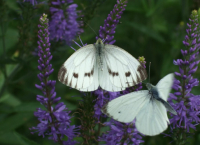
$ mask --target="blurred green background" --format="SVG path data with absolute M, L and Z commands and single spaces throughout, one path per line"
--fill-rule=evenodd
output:
M 29 17 L 23 7 L 16 3 L 16 0 L 6 0 L 4 4 L 2 0 L 0 0 L 0 23 L 1 27 L 0 32 L 0 117 L 0 144 L 5 145 L 48 145 L 55 144 L 54 142 L 35 134 L 31 134 L 29 128 L 38 124 L 37 118 L 33 114 L 36 108 L 43 107 L 40 103 L 36 101 L 36 95 L 41 94 L 40 90 L 35 88 L 35 84 L 40 83 L 37 75 L 39 72 L 37 68 L 37 61 L 38 57 L 31 55 L 37 47 L 37 27 L 39 18 L 43 12 L 49 15 L 49 6 L 44 4 L 40 4 L 34 9 L 29 9 L 34 13 L 33 17 Z M 120 21 L 121 22 L 117 27 L 115 35 L 116 45 L 124 49 L 130 53 L 135 57 L 144 56 L 148 65 L 151 61 L 151 83 L 155 84 L 165 75 L 172 72 L 179 71 L 178 67 L 173 65 L 173 59 L 183 58 L 179 49 L 185 49 L 182 43 L 186 34 L 186 27 L 191 11 L 200 7 L 200 0 L 129 0 L 129 1 Z M 74 3 L 78 4 L 78 10 L 81 10 L 86 22 L 98 33 L 99 27 L 103 25 L 105 19 L 116 3 L 116 0 L 74 0 Z M 52 63 L 54 71 L 50 79 L 57 80 L 58 71 L 63 62 L 74 52 L 70 47 L 60 42 L 52 42 L 51 52 L 53 56 Z M 62 97 L 62 101 L 66 104 L 68 109 L 75 113 L 77 108 L 80 94 L 78 91 L 65 86 L 57 81 L 56 86 L 57 95 Z M 144 145 L 165 144 L 170 144 L 171 140 L 169 137 L 164 137 L 162 134 L 154 137 L 144 137 Z M 80 36 L 83 42 L 88 44 L 95 43 L 95 33 L 89 27 L 85 26 L 84 31 Z M 197 130 L 191 138 L 189 144 L 200 145 L 200 127 L 197 126 Z M 193 94 L 200 94 L 200 90 L 197 87 L 193 89 Z M 71 124 L 80 124 L 74 116 Z M 198 70 L 194 76 L 200 79 L 200 70 Z M 74 48 L 78 49 L 78 45 L 72 44 Z M 6 53 L 3 53 L 3 47 L 6 48 Z M 77 36 L 76 42 L 80 43 Z

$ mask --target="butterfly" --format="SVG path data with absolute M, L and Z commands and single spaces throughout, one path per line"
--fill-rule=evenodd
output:
M 94 44 L 90 44 L 82 47 L 70 56 L 64 63 L 61 67 L 58 74 L 58 80 L 62 83 L 66 85 L 81 91 L 86 92 L 93 91 L 97 90 L 99 86 L 106 91 L 110 91 L 115 92 L 124 90 L 128 87 L 133 86 L 141 82 L 147 78 L 147 74 L 145 69 L 140 62 L 127 52 L 119 47 L 112 45 L 108 44 L 104 44 L 100 38 Z
M 167 110 L 173 114 L 176 115 L 178 114 L 176 112 L 167 101 L 168 96 L 170 92 L 173 83 L 173 79 L 174 75 L 171 73 L 166 76 L 158 82 L 156 86 L 151 85 L 153 84 L 147 83 L 146 85 L 148 89 L 149 90 L 143 90 L 130 93 L 117 98 L 112 100 L 102 107 L 101 111 L 108 116 L 120 122 L 126 123 L 130 123 L 131 122 L 136 118 L 136 122 L 135 122 L 137 130 L 142 134 L 152 136 L 160 134 L 162 132 L 167 129 L 169 122 L 169 120 L 167 114 Z

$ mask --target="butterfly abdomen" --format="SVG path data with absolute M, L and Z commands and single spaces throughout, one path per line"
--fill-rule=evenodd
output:
M 103 56 L 103 54 L 104 50 L 103 52 L 104 45 L 101 39 L 98 39 L 96 43 L 94 45 L 96 49 L 96 52 L 98 64 L 101 70 L 103 70 L 103 58 L 102 60 Z

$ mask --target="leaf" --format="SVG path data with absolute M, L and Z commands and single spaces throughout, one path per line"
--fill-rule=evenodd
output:
M 37 143 L 31 140 L 30 140 L 24 136 L 14 131 L 10 131 L 12 132 L 6 132 L 0 133 L 0 144 L 4 144 L 15 145 L 38 145 Z
M 13 95 L 9 93 L 4 93 L 4 94 L 0 99 L 0 103 L 3 103 L 13 107 L 17 106 L 21 104 L 21 101 Z
M 13 10 L 18 13 L 19 13 L 19 8 L 17 6 L 16 0 L 6 0 L 6 2 L 8 6 L 11 10 Z
M 158 33 L 157 32 L 152 30 L 152 29 L 145 26 L 145 25 L 134 23 L 125 23 L 128 25 L 134 28 L 135 29 L 140 31 L 144 33 L 150 37 L 151 37 L 156 40 L 162 43 L 165 43 L 165 41 L 163 37 Z
M 24 143 L 21 145 L 40 145 L 34 141 L 30 140 L 24 136 L 16 132 L 15 133 L 15 134 L 18 138 L 20 142 L 20 143 Z
M 4 132 L 5 131 L 9 131 L 13 130 L 17 128 L 26 122 L 30 119 L 34 117 L 33 113 L 18 113 L 13 115 L 9 117 L 8 117 L 0 122 L 0 131 Z
M 32 102 L 30 103 L 22 103 L 18 106 L 14 108 L 14 111 L 19 113 L 20 112 L 29 112 L 34 113 L 32 112 L 36 111 L 37 108 L 45 109 L 45 107 L 38 102 Z
M 15 29 L 8 28 L 5 35 L 5 42 L 6 50 L 10 49 L 12 47 L 17 43 L 18 39 L 18 31 Z M 2 37 L 2 33 L 0 29 L 0 46 L 3 46 Z M 3 49 L 0 49 L 0 54 L 2 54 Z
M 0 57 L 0 64 L 14 64 L 19 63 L 14 60 L 10 58 Z

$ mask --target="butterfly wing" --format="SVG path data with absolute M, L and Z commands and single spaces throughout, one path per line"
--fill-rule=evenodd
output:
M 156 87 L 160 96 L 163 100 L 167 101 L 167 99 L 169 95 L 171 88 L 172 88 L 174 75 L 175 74 L 171 73 L 169 74 L 164 77 L 157 83 Z
M 161 101 L 163 104 L 167 109 L 169 111 L 175 115 L 177 115 L 177 113 L 174 109 L 167 101 L 167 99 L 169 95 L 171 88 L 172 88 L 174 75 L 173 73 L 167 75 L 159 81 L 156 86 L 157 89 L 160 97 L 161 97 Z
M 166 109 L 163 104 L 155 99 L 150 100 L 150 96 L 148 96 L 148 101 L 146 101 L 142 108 L 139 112 L 136 117 L 136 127 L 139 132 L 145 135 L 147 135 L 152 136 L 157 135 L 161 133 L 165 130 L 166 130 L 168 126 L 169 120 L 167 116 L 167 112 Z
M 58 80 L 62 83 L 66 85 L 81 91 L 93 91 L 97 89 L 99 85 L 98 76 L 98 69 L 94 66 L 96 66 L 96 50 L 93 44 L 89 44 L 91 45 L 87 45 L 81 48 L 71 55 L 64 63 L 61 67 L 58 74 Z
M 147 90 L 143 90 L 141 91 L 133 92 L 122 96 L 115 99 L 109 102 L 105 105 L 102 107 L 101 111 L 108 116 L 120 122 L 127 123 L 131 122 L 133 121 L 135 117 L 143 106 L 148 100 L 148 98 L 146 96 L 148 95 L 148 91 Z
M 142 66 L 140 62 L 127 52 L 124 50 L 118 47 L 113 45 L 105 44 L 105 57 L 107 69 L 111 83 L 115 86 L 121 88 L 125 88 L 136 85 L 146 79 L 147 77 L 146 69 Z M 101 82 L 100 85 L 101 87 Z

